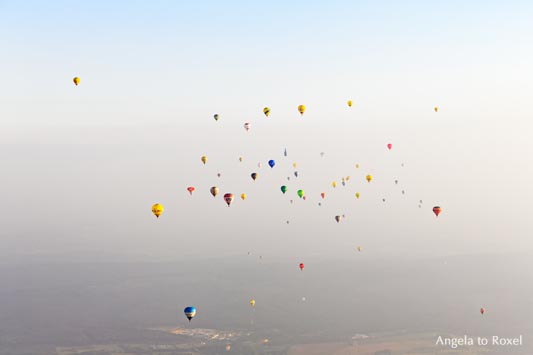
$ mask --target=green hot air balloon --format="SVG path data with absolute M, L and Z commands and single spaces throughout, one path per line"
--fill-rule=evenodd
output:
M 287 190 L 287 186 L 283 185 L 282 187 L 281 185 L 281 190 L 283 194 L 285 194 Z
M 305 194 L 303 190 L 298 190 L 297 193 L 300 198 L 302 198 L 304 195 Z

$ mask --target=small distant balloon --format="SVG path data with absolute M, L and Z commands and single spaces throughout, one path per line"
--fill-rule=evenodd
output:
M 254 181 L 257 179 L 258 175 L 257 173 L 253 173 L 252 172 L 251 177 Z
M 306 106 L 304 105 L 299 105 L 298 108 L 299 113 L 302 115 L 303 115 L 306 110 Z
M 214 196 L 212 197 L 216 197 L 217 196 L 219 192 L 219 188 L 215 186 L 214 186 L 210 188 L 210 193 Z
M 195 190 L 195 187 L 191 186 L 190 185 L 187 189 L 187 190 L 190 194 L 191 196 L 192 194 Z
M 269 160 L 268 163 L 271 168 L 272 168 L 276 165 L 275 160 Z
M 266 117 L 268 117 L 271 111 L 270 108 L 266 107 L 263 109 L 263 113 L 264 113 Z
M 361 193 L 357 192 L 356 191 L 355 196 L 358 200 L 360 198 L 360 194 Z
M 241 197 L 242 200 L 245 200 L 247 197 L 248 196 L 244 193 L 242 193 L 240 197 Z
M 202 155 L 201 160 L 204 165 L 206 164 L 208 160 L 207 156 L 203 156 Z
M 76 86 L 78 86 L 80 82 L 80 78 L 79 77 L 75 77 L 74 76 L 73 81 Z
M 301 198 L 305 195 L 304 190 L 301 190 L 301 189 L 297 191 L 297 195 Z
M 367 182 L 371 183 L 369 182 L 371 182 L 373 178 L 372 175 L 367 175 L 366 178 Z
M 434 107 L 434 111 L 437 112 L 439 111 L 439 108 L 438 107 Z
M 219 114 L 214 114 L 214 118 L 216 122 L 217 121 L 219 120 Z
M 335 217 L 335 221 L 336 219 L 337 223 L 339 223 L 341 219 L 341 217 L 342 216 L 338 215 L 336 216 Z
M 353 100 L 348 100 L 347 103 L 348 106 L 351 107 L 352 107 L 353 102 L 351 101 Z
M 437 217 L 438 217 L 442 210 L 440 206 L 435 206 L 434 208 L 433 206 L 433 211 L 436 216 Z
M 305 266 L 304 263 L 300 263 L 299 266 L 300 270 L 303 270 Z
M 192 306 L 189 306 L 184 309 L 184 313 L 187 318 L 189 321 L 189 322 L 195 317 L 196 313 L 196 308 Z
M 234 198 L 234 195 L 231 193 L 226 193 L 224 196 L 224 200 L 228 206 L 229 208 Z
M 283 194 L 285 194 L 287 190 L 287 186 L 283 185 L 282 187 L 281 185 L 281 190 Z
M 245 122 L 247 123 L 244 123 L 244 129 L 247 131 L 249 131 L 251 127 L 251 124 L 249 122 Z
M 390 142 L 388 145 L 387 143 L 387 147 L 390 151 L 392 149 L 392 145 Z
M 160 216 L 164 211 L 164 206 L 161 204 L 157 203 L 152 206 L 152 212 L 158 219 Z

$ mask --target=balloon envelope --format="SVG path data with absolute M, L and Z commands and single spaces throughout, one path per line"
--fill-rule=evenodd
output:
M 300 263 L 299 266 L 300 270 L 303 270 L 305 266 L 304 263 Z
M 271 168 L 273 168 L 275 165 L 276 164 L 274 160 L 269 160 L 268 163 Z
M 302 190 L 298 190 L 297 193 L 297 194 L 301 199 L 304 195 L 304 191 Z
M 284 184 L 282 187 L 281 185 L 281 190 L 283 194 L 285 194 L 287 190 L 287 188 Z
M 215 197 L 216 197 L 219 192 L 219 188 L 215 186 L 214 186 L 210 188 L 210 191 L 214 198 Z
M 224 195 L 224 199 L 228 206 L 229 207 L 232 202 L 234 198 L 234 195 L 231 193 L 227 193 Z
M 152 206 L 152 213 L 158 218 L 164 211 L 164 206 L 158 203 L 157 203 Z
M 434 208 L 433 206 L 433 211 L 436 216 L 438 217 L 442 210 L 441 207 L 437 206 L 435 206 Z
M 74 77 L 73 80 L 74 84 L 77 86 L 80 82 L 80 78 L 78 77 Z
M 301 115 L 303 115 L 306 109 L 306 106 L 304 105 L 299 105 L 298 107 L 298 111 L 299 111 Z

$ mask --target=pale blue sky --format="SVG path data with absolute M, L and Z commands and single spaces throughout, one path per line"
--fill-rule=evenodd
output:
M 526 218 L 532 196 L 531 135 L 533 64 L 533 4 L 526 1 L 393 1 L 276 1 L 264 2 L 146 1 L 142 2 L 0 1 L 0 142 L 5 170 L 1 214 L 7 253 L 100 252 L 164 255 L 186 244 L 192 255 L 244 253 L 249 250 L 271 255 L 322 255 L 333 258 L 360 243 L 375 251 L 447 254 L 531 249 L 531 225 Z M 302 178 L 290 188 L 291 192 L 303 186 L 312 196 L 305 207 L 293 206 L 276 194 L 297 160 Z M 206 193 L 212 184 L 239 194 L 246 191 L 250 199 L 229 210 Z M 157 201 L 168 208 L 156 231 L 148 208 Z M 353 184 L 332 192 L 328 184 L 344 175 L 353 175 Z M 319 210 L 317 196 L 324 190 L 337 195 Z M 248 175 L 263 161 L 262 178 L 252 186 Z M 374 199 L 354 205 L 353 193 L 358 190 Z M 445 208 L 436 225 L 430 210 L 434 203 Z M 373 189 L 361 182 L 368 171 L 377 176 Z M 265 171 L 266 162 L 272 158 L 281 161 L 276 171 Z M 184 189 L 193 183 L 199 189 L 191 202 Z M 349 216 L 341 226 L 331 222 L 338 212 Z M 309 109 L 302 120 L 295 107 L 303 102 Z M 198 158 L 207 153 L 211 162 L 204 168 Z M 261 113 L 265 105 L 273 110 L 268 121 Z M 250 121 L 253 129 L 245 134 L 241 124 Z M 82 78 L 79 88 L 71 84 L 74 75 Z M 355 100 L 351 111 L 344 105 L 347 99 Z M 384 149 L 388 142 L 395 144 L 392 153 Z M 417 207 L 419 198 L 424 200 L 423 214 Z M 222 117 L 218 123 L 211 118 L 217 111 Z M 246 164 L 237 164 L 239 155 L 245 156 Z M 360 163 L 364 169 L 355 172 L 354 163 Z M 284 146 L 290 151 L 287 159 L 282 156 Z M 402 188 L 390 183 L 399 177 Z M 404 187 L 408 193 L 403 197 L 397 193 Z M 320 151 L 326 151 L 326 160 L 320 160 Z M 215 222 L 202 226 L 203 218 Z M 223 181 L 215 175 L 223 170 Z

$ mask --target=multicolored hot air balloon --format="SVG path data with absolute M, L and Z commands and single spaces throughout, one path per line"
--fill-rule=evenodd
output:
M 80 78 L 79 77 L 75 77 L 74 76 L 73 81 L 76 86 L 78 86 L 80 82 Z
M 271 108 L 265 107 L 263 110 L 263 112 L 267 118 L 269 115 L 271 110 L 269 109 Z
M 195 190 L 195 187 L 191 186 L 190 185 L 187 189 L 187 190 L 190 194 L 191 196 L 192 194 Z
M 184 309 L 184 313 L 187 318 L 189 321 L 189 322 L 195 317 L 196 313 L 196 308 L 192 306 L 189 306 Z
M 275 160 L 269 160 L 268 163 L 271 168 L 272 168 L 276 165 Z
M 227 193 L 224 195 L 224 199 L 228 206 L 229 208 L 234 198 L 234 195 L 231 193 Z
M 164 211 L 164 206 L 158 203 L 157 203 L 152 206 L 152 212 L 158 219 L 160 216 Z
M 434 206 L 436 207 L 432 207 L 434 208 L 432 209 L 434 213 L 436 216 L 437 217 L 438 217 L 442 210 L 440 206 Z
M 253 173 L 252 172 L 251 177 L 254 181 L 257 179 L 258 175 L 257 173 Z
M 201 160 L 204 165 L 206 164 L 208 159 L 207 156 L 203 156 L 202 155 Z
M 302 115 L 303 115 L 306 110 L 306 106 L 304 105 L 299 105 L 298 108 L 299 113 Z
M 214 186 L 210 188 L 210 193 L 214 196 L 212 197 L 216 197 L 217 196 L 219 192 L 219 188 L 215 186 Z
M 281 185 L 281 190 L 283 194 L 285 194 L 287 190 L 287 186 L 283 185 L 282 187 Z
M 300 270 L 303 270 L 305 266 L 304 263 L 300 263 L 299 266 Z

